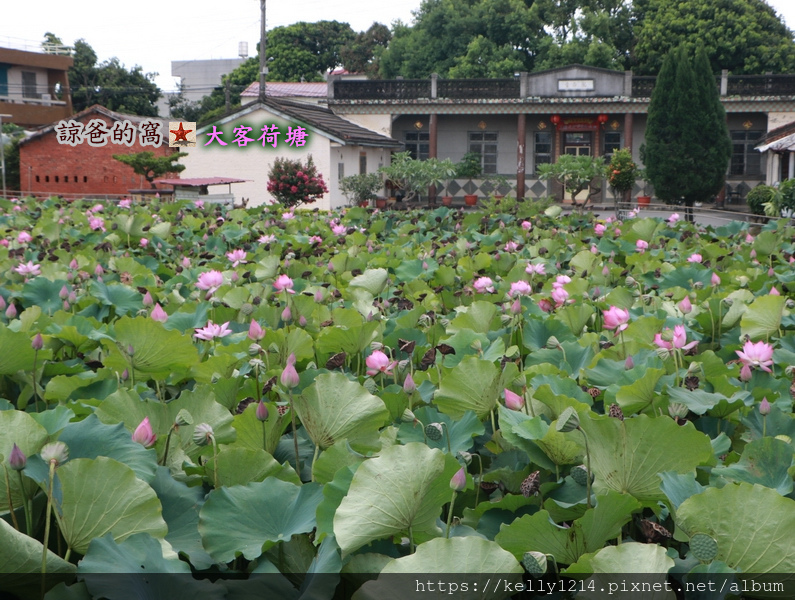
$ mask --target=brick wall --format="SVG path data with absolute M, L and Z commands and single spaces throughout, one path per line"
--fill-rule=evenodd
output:
M 87 142 L 74 146 L 58 143 L 55 131 L 51 131 L 20 145 L 20 185 L 23 193 L 37 195 L 69 194 L 92 195 L 110 194 L 127 195 L 130 189 L 150 187 L 143 177 L 135 174 L 132 168 L 112 158 L 112 154 L 125 154 L 152 150 L 158 156 L 169 155 L 178 150 L 164 145 L 159 148 L 139 145 L 138 141 L 131 147 L 109 143 L 104 146 L 92 147 Z M 76 120 L 85 123 L 96 118 L 102 119 L 110 129 L 114 122 L 104 115 L 92 112 Z M 166 126 L 160 131 L 167 136 Z

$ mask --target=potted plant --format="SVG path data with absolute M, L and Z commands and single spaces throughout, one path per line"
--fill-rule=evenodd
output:
M 778 186 L 770 200 L 764 204 L 764 211 L 767 216 L 787 218 L 792 218 L 795 214 L 795 179 L 788 179 L 778 184 Z
M 340 190 L 348 199 L 351 206 L 367 206 L 369 202 L 376 199 L 376 192 L 383 187 L 383 182 L 381 176 L 377 173 L 363 173 L 344 177 L 340 182 Z
M 647 171 L 644 169 L 638 172 L 638 176 L 642 179 L 643 183 L 643 194 L 637 197 L 637 201 L 639 206 L 648 206 L 651 201 L 651 196 L 649 190 L 650 181 L 648 178 Z
M 626 205 L 630 204 L 631 193 L 636 181 L 639 171 L 632 157 L 630 148 L 623 148 L 613 153 L 610 164 L 608 166 L 608 184 L 613 190 L 615 208 L 618 210 L 618 196 L 621 195 L 621 202 Z
M 455 176 L 458 178 L 466 178 L 470 180 L 481 176 L 482 172 L 481 155 L 476 152 L 467 152 L 462 158 L 460 162 L 455 165 Z M 476 205 L 478 196 L 475 194 L 465 194 L 464 199 L 466 204 L 472 206 Z
M 405 194 L 404 199 L 409 200 L 420 197 L 430 186 L 439 184 L 453 175 L 453 164 L 447 159 L 441 161 L 435 158 L 424 160 L 417 160 L 412 158 L 409 152 L 402 152 L 393 154 L 391 164 L 380 168 L 380 172 L 388 179 L 395 188 L 402 190 Z
M 579 156 L 565 154 L 560 156 L 555 163 L 544 164 L 538 165 L 539 178 L 543 180 L 556 179 L 571 196 L 573 206 L 581 212 L 590 201 L 593 194 L 601 189 L 601 181 L 606 175 L 607 166 L 604 162 L 603 157 Z M 578 202 L 577 196 L 585 190 L 589 190 L 583 202 Z M 594 185 L 595 181 L 599 182 L 598 186 Z

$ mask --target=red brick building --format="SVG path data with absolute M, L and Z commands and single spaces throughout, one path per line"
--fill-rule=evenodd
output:
M 73 196 L 128 195 L 130 190 L 150 187 L 144 177 L 135 174 L 132 168 L 112 158 L 113 154 L 126 154 L 150 151 L 162 157 L 174 153 L 177 149 L 168 147 L 168 122 L 162 119 L 116 113 L 97 104 L 65 119 L 82 124 L 85 130 L 91 121 L 100 120 L 108 130 L 122 127 L 127 120 L 136 132 L 133 145 L 108 141 L 103 145 L 90 145 L 87 139 L 74 145 L 59 142 L 59 121 L 40 129 L 20 143 L 20 186 L 23 194 Z M 156 147 L 141 144 L 139 127 L 142 121 L 158 121 L 163 143 Z

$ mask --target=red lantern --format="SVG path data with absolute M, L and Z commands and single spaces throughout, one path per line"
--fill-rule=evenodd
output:
M 555 114 L 550 117 L 550 121 L 555 125 L 557 126 L 560 122 L 561 121 L 561 117 L 559 115 Z
M 600 124 L 605 124 L 608 120 L 608 115 L 604 114 L 600 114 L 597 119 Z

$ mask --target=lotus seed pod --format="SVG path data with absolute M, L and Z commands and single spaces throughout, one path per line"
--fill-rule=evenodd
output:
M 196 445 L 201 446 L 207 445 L 212 441 L 214 434 L 212 427 L 206 423 L 201 423 L 196 426 L 193 435 L 193 441 Z
M 416 423 L 418 420 L 415 414 L 408 408 L 403 411 L 401 418 L 401 422 L 406 423 Z
M 554 336 L 550 336 L 547 341 L 546 344 L 546 348 L 549 349 L 556 349 L 560 347 L 560 343 L 558 339 Z
M 557 419 L 556 430 L 562 432 L 569 432 L 578 428 L 580 423 L 578 415 L 572 407 L 567 407 Z
M 622 410 L 618 404 L 612 403 L 609 408 L 608 415 L 613 418 L 616 418 L 622 421 L 625 419 L 624 414 Z
M 440 441 L 443 437 L 443 428 L 442 424 L 438 423 L 429 423 L 425 428 L 425 435 L 430 439 L 434 441 Z
M 521 563 L 527 572 L 532 575 L 544 575 L 547 571 L 547 558 L 545 554 L 535 551 L 531 551 L 529 552 L 525 552 L 522 558 Z
M 247 316 L 252 314 L 254 310 L 254 306 L 250 303 L 247 302 L 242 305 L 240 310 L 242 314 Z
M 180 409 L 175 419 L 175 424 L 177 427 L 189 425 L 193 423 L 192 415 L 185 409 Z
M 571 468 L 570 474 L 573 480 L 580 485 L 586 486 L 588 482 L 589 473 L 585 465 L 581 465 Z
M 688 408 L 685 404 L 677 402 L 670 402 L 668 408 L 669 415 L 673 418 L 685 418 L 690 410 Z
M 690 549 L 695 557 L 702 562 L 708 563 L 715 559 L 718 553 L 718 545 L 715 539 L 706 534 L 700 533 L 695 533 L 690 540 Z
M 528 498 L 537 494 L 540 486 L 540 471 L 534 471 L 521 483 L 520 490 L 522 495 Z
M 52 442 L 45 445 L 40 452 L 42 459 L 47 463 L 55 461 L 56 465 L 63 465 L 68 459 L 68 449 L 65 443 L 61 442 Z

